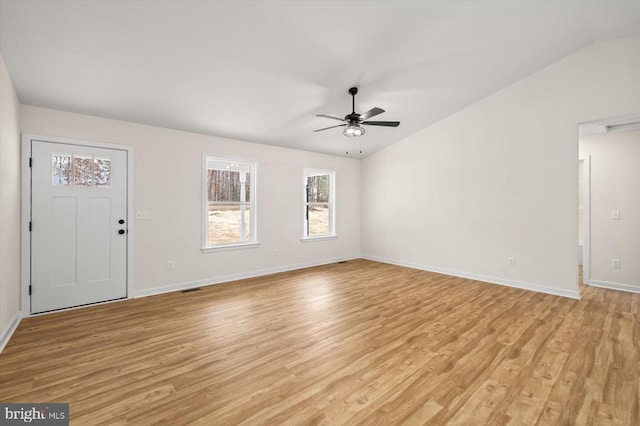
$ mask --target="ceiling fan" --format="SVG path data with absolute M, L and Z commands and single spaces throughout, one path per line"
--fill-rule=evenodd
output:
M 314 132 L 322 131 L 338 127 L 342 127 L 346 126 L 343 132 L 344 136 L 351 137 L 356 137 L 361 136 L 365 133 L 365 129 L 361 125 L 385 126 L 390 127 L 398 127 L 400 123 L 399 121 L 367 121 L 371 118 L 385 112 L 382 108 L 375 107 L 362 114 L 357 114 L 355 111 L 355 96 L 358 92 L 357 86 L 349 89 L 349 93 L 352 97 L 352 112 L 343 118 L 336 117 L 324 114 L 317 114 L 316 117 L 322 117 L 346 122 L 342 124 L 314 130 Z

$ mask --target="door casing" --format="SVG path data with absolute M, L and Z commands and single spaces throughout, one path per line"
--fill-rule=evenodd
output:
M 27 134 L 23 133 L 21 141 L 21 274 L 21 317 L 44 315 L 48 313 L 31 314 L 29 288 L 31 281 L 31 243 L 29 225 L 31 214 L 31 171 L 29 163 L 31 155 L 31 141 L 38 141 L 60 143 L 71 145 L 80 145 L 98 148 L 117 149 L 127 151 L 127 210 L 126 214 L 128 227 L 127 250 L 127 299 L 132 298 L 133 280 L 133 243 L 135 234 L 134 230 L 133 197 L 133 148 L 129 146 L 76 139 Z M 57 312 L 84 307 L 79 306 L 53 311 Z

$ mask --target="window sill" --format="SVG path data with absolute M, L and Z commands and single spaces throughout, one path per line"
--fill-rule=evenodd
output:
M 305 237 L 301 238 L 301 241 L 305 243 L 310 242 L 321 241 L 330 240 L 334 240 L 338 238 L 338 236 L 336 235 L 329 235 L 331 236 L 311 237 Z
M 200 248 L 203 253 L 209 253 L 225 251 L 238 250 L 256 248 L 260 246 L 260 242 L 252 242 L 254 243 L 231 244 L 228 245 L 212 246 Z

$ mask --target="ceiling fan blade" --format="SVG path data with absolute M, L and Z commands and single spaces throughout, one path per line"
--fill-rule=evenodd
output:
M 374 107 L 361 115 L 360 118 L 361 121 L 364 121 L 370 118 L 385 112 L 386 111 L 382 109 L 377 107 Z
M 399 121 L 364 121 L 366 122 L 362 122 L 359 124 L 366 125 L 382 126 L 393 127 L 398 127 L 400 123 Z
M 328 127 L 315 130 L 312 132 L 317 132 L 326 130 L 334 128 L 339 127 L 347 126 L 346 122 L 345 124 L 342 124 Z
M 318 114 L 315 116 L 320 117 L 328 118 L 341 121 L 346 121 L 345 119 L 332 116 L 324 114 Z

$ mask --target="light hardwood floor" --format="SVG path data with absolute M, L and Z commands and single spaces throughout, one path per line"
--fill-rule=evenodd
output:
M 0 357 L 0 402 L 70 402 L 71 424 L 197 424 L 206 425 L 265 424 L 450 424 L 473 425 L 594 424 L 639 425 L 640 295 L 585 287 L 580 301 L 362 260 L 357 260 L 203 288 L 197 291 L 154 296 L 25 319 Z

